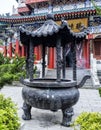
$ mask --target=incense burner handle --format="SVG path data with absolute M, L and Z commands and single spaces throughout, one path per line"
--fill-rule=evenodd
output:
M 90 75 L 86 75 L 86 77 L 85 75 L 79 84 L 77 84 L 76 88 L 80 88 L 83 87 L 84 83 L 85 85 L 86 80 L 91 78 L 91 76 Z

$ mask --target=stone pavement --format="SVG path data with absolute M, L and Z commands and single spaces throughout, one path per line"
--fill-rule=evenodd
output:
M 18 105 L 18 114 L 22 123 L 23 124 L 24 124 L 22 129 L 20 130 L 74 130 L 73 128 L 69 127 L 64 127 L 60 125 L 61 123 L 62 117 L 62 113 L 59 109 L 59 111 L 54 113 L 50 111 L 37 109 L 36 108 L 32 108 L 32 120 L 28 121 L 23 121 L 21 117 L 23 113 L 22 108 L 23 100 L 21 94 L 22 87 L 12 86 L 5 86 L 0 92 L 1 93 L 5 94 L 6 97 L 11 97 L 14 102 Z M 78 102 L 77 103 L 73 108 L 74 108 L 74 113 L 73 120 L 82 112 L 84 111 L 89 112 L 101 112 L 101 97 L 99 95 L 98 90 L 94 89 L 79 89 L 80 93 L 80 97 Z

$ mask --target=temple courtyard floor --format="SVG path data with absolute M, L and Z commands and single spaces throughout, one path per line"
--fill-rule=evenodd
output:
M 22 94 L 21 96 L 22 87 L 14 86 L 3 86 L 5 87 L 1 89 L 0 93 L 4 94 L 6 98 L 7 97 L 11 97 L 12 100 L 17 104 L 18 108 L 18 114 L 20 118 L 22 126 L 21 130 L 75 130 L 71 127 L 67 127 L 61 126 L 62 117 L 62 113 L 61 110 L 60 110 L 56 112 L 52 112 L 47 110 L 43 110 L 35 108 L 32 108 L 31 115 L 32 113 L 32 119 L 28 121 L 22 120 L 22 116 L 23 112 L 22 107 L 23 103 Z M 72 119 L 72 121 L 82 112 L 101 112 L 101 98 L 97 89 L 87 89 L 83 88 L 85 89 L 80 89 L 79 88 L 80 96 L 79 100 L 76 105 L 73 106 L 74 110 L 74 115 Z

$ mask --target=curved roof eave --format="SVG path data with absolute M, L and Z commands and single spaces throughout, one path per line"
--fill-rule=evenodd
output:
M 47 15 L 47 21 L 45 21 L 43 25 L 39 28 L 33 31 L 27 30 L 25 26 L 22 26 L 18 29 L 20 30 L 20 34 L 24 35 L 23 36 L 22 40 L 24 38 L 37 38 L 38 41 L 43 42 L 41 41 L 43 37 L 44 38 L 48 40 L 46 41 L 51 40 L 52 40 L 52 38 L 56 39 L 57 34 L 60 38 L 64 37 L 63 41 L 64 40 L 68 40 L 69 38 L 69 41 L 72 41 L 72 37 L 74 40 L 74 38 L 78 40 L 81 40 L 85 38 L 85 37 L 88 33 L 88 29 L 84 28 L 82 32 L 80 32 L 76 33 L 72 31 L 67 22 L 68 21 L 62 20 L 62 21 L 61 25 L 59 25 L 53 20 L 53 16 L 51 15 Z M 39 38 L 41 39 L 38 39 Z
M 32 35 L 30 36 L 34 38 L 35 37 L 44 37 L 51 36 L 55 34 L 58 34 L 60 32 L 61 28 L 61 27 L 52 20 L 48 20 L 46 21 L 45 22 L 41 27 L 36 30 L 31 32 L 27 30 L 23 27 L 21 27 L 19 28 L 21 32 L 22 33 L 26 33 L 26 35 Z

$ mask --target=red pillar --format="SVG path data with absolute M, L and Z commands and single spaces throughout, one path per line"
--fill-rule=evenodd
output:
M 41 60 L 42 56 L 42 46 L 40 44 L 37 48 L 37 60 Z
M 21 56 L 24 57 L 25 55 L 25 46 L 23 44 L 21 48 L 22 49 L 21 53 L 22 52 Z
M 9 56 L 11 59 L 12 55 L 12 42 L 10 42 L 9 45 Z
M 38 45 L 35 49 L 36 56 L 36 60 L 40 60 L 40 56 L 39 47 Z
M 52 57 L 52 66 L 54 69 L 54 48 L 52 48 L 52 53 L 53 51 L 52 55 L 53 59 Z
M 84 47 L 83 54 L 85 61 L 85 66 L 86 68 L 90 68 L 90 44 L 89 40 L 85 40 Z
M 34 48 L 34 52 L 36 56 L 36 60 L 41 60 L 42 56 L 42 46 L 40 45 Z
M 40 55 L 39 46 L 37 46 L 37 60 L 40 60 Z
M 7 54 L 7 46 L 4 46 L 4 55 L 6 58 Z
M 90 68 L 90 40 L 88 40 L 87 45 L 87 68 Z
M 15 55 L 21 56 L 20 55 L 19 50 L 20 49 L 19 44 L 19 42 L 17 38 L 16 40 L 16 44 L 15 51 Z
M 35 60 L 38 60 L 38 56 L 37 47 L 34 48 Z
M 53 69 L 54 67 L 54 48 L 50 47 L 49 49 L 49 53 L 48 62 L 49 60 L 48 64 L 48 68 Z

